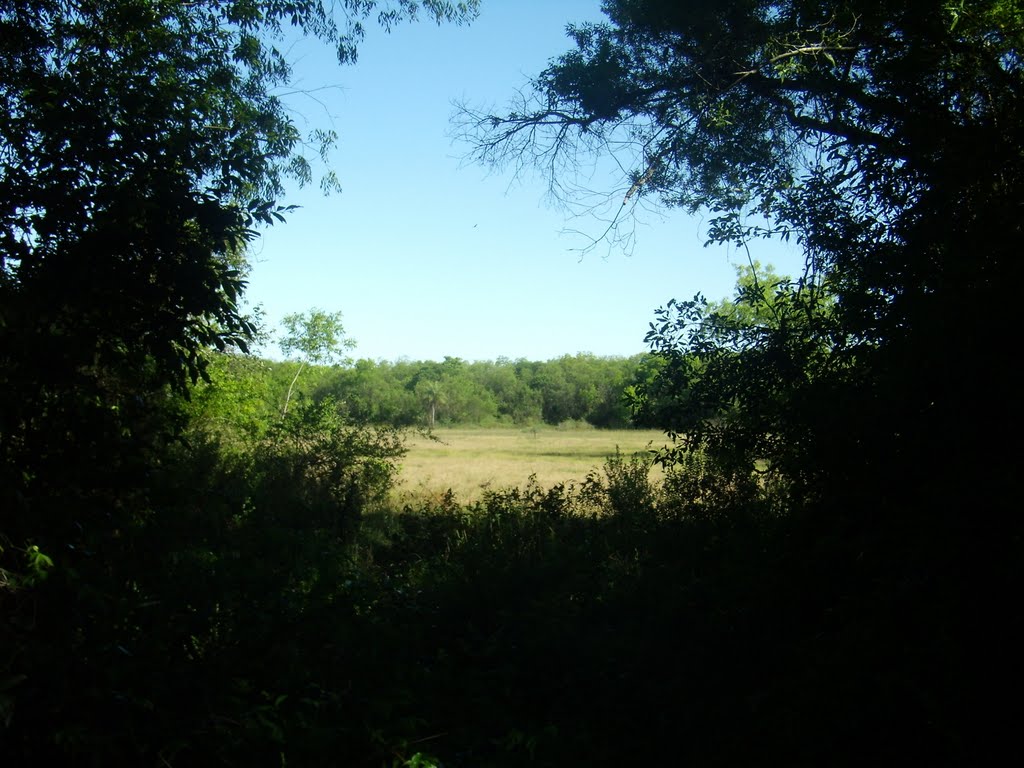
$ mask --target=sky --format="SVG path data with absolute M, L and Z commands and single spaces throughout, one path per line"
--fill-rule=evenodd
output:
M 300 129 L 331 128 L 340 136 L 330 162 L 343 190 L 325 197 L 317 185 L 290 189 L 282 202 L 301 206 L 283 223 L 265 231 L 250 253 L 249 304 L 262 304 L 269 329 L 278 328 L 283 315 L 315 309 L 342 313 L 346 335 L 357 343 L 353 356 L 375 360 L 510 359 L 549 360 L 565 355 L 629 356 L 646 350 L 643 339 L 655 310 L 673 298 L 688 299 L 699 291 L 712 300 L 732 295 L 736 265 L 747 263 L 747 253 L 704 245 L 704 221 L 678 210 L 646 213 L 637 223 L 635 241 L 628 251 L 605 244 L 586 250 L 607 226 L 595 216 L 576 215 L 551 201 L 546 180 L 535 173 L 498 172 L 466 160 L 471 147 L 455 138 L 453 102 L 500 110 L 552 59 L 572 46 L 564 31 L 568 22 L 601 21 L 598 0 L 484 0 L 479 18 L 468 26 L 437 25 L 425 20 L 395 28 L 390 34 L 369 26 L 356 64 L 340 67 L 326 49 L 305 41 L 292 49 L 297 85 L 308 92 L 287 99 Z M 761 243 L 751 247 L 753 257 L 775 265 L 780 273 L 796 274 L 803 259 L 790 248 Z M 612 180 L 597 175 L 591 186 L 612 190 Z M 260 351 L 266 356 L 281 358 L 273 343 Z

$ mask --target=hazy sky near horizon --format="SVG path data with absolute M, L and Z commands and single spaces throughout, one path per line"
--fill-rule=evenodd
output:
M 353 356 L 378 360 L 440 360 L 447 356 L 491 361 L 499 357 L 545 360 L 582 352 L 605 356 L 627 356 L 646 350 L 643 339 L 655 309 L 673 298 L 688 299 L 699 291 L 715 300 L 732 294 L 736 265 L 746 263 L 747 253 L 717 247 L 705 248 L 702 221 L 678 210 L 646 215 L 638 224 L 631 252 L 601 246 L 582 252 L 606 227 L 597 217 L 572 215 L 549 200 L 547 182 L 537 174 L 498 173 L 464 159 L 471 148 L 453 137 L 453 101 L 500 110 L 553 58 L 571 47 L 564 30 L 568 23 L 601 20 L 598 0 L 484 0 L 479 18 L 469 26 L 435 25 L 424 20 L 387 32 L 369 25 L 356 65 L 339 68 L 328 51 L 304 41 L 293 49 L 299 85 L 312 93 L 287 100 L 301 129 L 329 126 L 339 133 L 339 146 L 330 160 L 344 191 L 324 197 L 317 185 L 290 192 L 283 202 L 300 206 L 284 224 L 268 229 L 252 249 L 248 302 L 263 305 L 269 327 L 277 327 L 283 315 L 313 308 L 343 312 L 346 334 L 358 343 Z M 781 273 L 795 273 L 803 260 L 795 250 L 770 243 L 752 245 L 753 257 L 774 264 Z M 592 183 L 599 189 L 610 183 L 599 175 Z M 280 356 L 274 343 L 262 353 Z

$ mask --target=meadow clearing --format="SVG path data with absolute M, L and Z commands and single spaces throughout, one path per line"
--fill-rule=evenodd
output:
M 408 441 L 408 453 L 401 462 L 400 483 L 396 493 L 400 503 L 442 494 L 451 489 L 458 501 L 469 504 L 479 499 L 485 490 L 525 485 L 533 474 L 542 487 L 551 487 L 559 482 L 582 481 L 591 470 L 601 468 L 606 458 L 617 450 L 624 454 L 650 451 L 666 445 L 668 441 L 664 433 L 658 430 L 608 430 L 589 428 L 559 428 L 542 426 L 535 428 L 439 428 L 434 431 L 433 438 L 418 436 Z

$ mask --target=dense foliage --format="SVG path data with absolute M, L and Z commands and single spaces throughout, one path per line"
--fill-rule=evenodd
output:
M 985 402 L 1013 408 L 1007 357 L 995 329 L 1012 326 L 1011 309 L 998 293 L 1012 281 L 1019 230 L 1024 139 L 1020 120 L 1022 10 L 1011 0 L 968 3 L 936 2 L 928 13 L 917 3 L 840 2 L 649 2 L 606 2 L 608 22 L 571 28 L 576 48 L 551 64 L 512 114 L 477 116 L 477 154 L 492 163 L 534 157 L 556 173 L 582 150 L 616 153 L 632 169 L 623 207 L 649 195 L 670 206 L 710 212 L 709 241 L 741 246 L 755 237 L 795 238 L 806 254 L 806 274 L 770 293 L 749 292 L 743 302 L 764 309 L 770 297 L 772 321 L 739 327 L 694 302 L 673 303 L 657 320 L 648 341 L 671 362 L 666 371 L 681 391 L 692 373 L 688 352 L 701 357 L 702 398 L 715 414 L 733 403 L 735 419 L 701 424 L 695 438 L 751 469 L 761 459 L 787 477 L 817 475 L 811 484 L 835 477 L 844 489 L 854 477 L 882 479 L 913 494 L 924 489 L 935 466 L 981 472 L 971 454 L 994 441 L 1013 439 L 1004 416 L 986 417 Z M 968 371 L 960 374 L 954 349 L 972 356 Z M 974 494 L 989 485 L 971 480 Z
M 980 764 L 1013 753 L 1016 711 L 992 690 L 1015 691 L 1020 675 L 1021 522 L 1013 501 L 1017 404 L 1005 341 L 1024 193 L 1023 10 L 1017 0 L 917 3 L 870 0 L 606 0 L 607 23 L 570 29 L 576 47 L 534 80 L 533 100 L 507 116 L 477 116 L 483 158 L 535 158 L 559 175 L 587 150 L 630 151 L 623 209 L 643 198 L 710 213 L 709 240 L 742 246 L 755 236 L 791 237 L 805 250 L 806 273 L 791 281 L 751 262 L 732 301 L 676 301 L 659 311 L 648 336 L 654 354 L 623 361 L 570 355 L 553 361 L 324 364 L 347 347 L 339 316 L 317 311 L 290 317 L 283 364 L 234 353 L 255 331 L 240 309 L 246 241 L 277 216 L 283 178 L 311 178 L 302 143 L 274 90 L 288 81 L 288 62 L 275 46 L 292 27 L 331 43 L 348 62 L 370 16 L 387 26 L 418 9 L 415 2 L 227 2 L 0 0 L 0 90 L 9 113 L 0 130 L 0 754 L 5 764 L 144 765 L 864 765 L 885 757 L 916 764 Z M 659 483 L 649 481 L 650 457 L 613 456 L 580 485 L 492 490 L 469 508 L 446 496 L 396 511 L 386 501 L 403 448 L 395 425 L 582 420 L 621 424 L 624 392 L 644 419 L 680 436 Z M 423 3 L 434 18 L 465 19 L 476 4 Z
M 0 609 L 0 716 L 14 765 L 41 758 L 52 748 L 103 762 L 103 751 L 157 755 L 156 744 L 177 738 L 154 722 L 150 735 L 116 736 L 101 722 L 130 724 L 153 704 L 131 687 L 181 657 L 203 635 L 188 629 L 200 616 L 201 567 L 186 578 L 162 581 L 172 565 L 202 561 L 202 525 L 231 530 L 262 505 L 339 503 L 348 515 L 366 499 L 362 484 L 395 450 L 386 440 L 348 438 L 348 425 L 313 419 L 317 437 L 287 437 L 313 416 L 297 415 L 297 425 L 284 424 L 236 475 L 251 485 L 220 508 L 207 496 L 194 529 L 171 530 L 189 520 L 203 483 L 190 487 L 190 469 L 204 448 L 188 431 L 181 405 L 191 385 L 206 375 L 210 350 L 245 349 L 256 329 L 241 308 L 247 245 L 263 226 L 282 221 L 288 208 L 279 202 L 285 181 L 312 182 L 311 156 L 326 155 L 335 137 L 321 130 L 303 137 L 285 100 L 291 76 L 286 43 L 296 33 L 316 38 L 335 49 L 341 62 L 353 61 L 368 19 L 389 27 L 422 11 L 438 21 L 469 19 L 477 3 L 393 2 L 102 0 L 0 1 L 0 96 L 6 116 L 0 125 Z M 292 485 L 287 503 L 259 483 L 280 472 L 271 487 Z M 313 529 L 336 532 L 352 526 L 346 524 Z M 209 472 L 229 470 L 211 460 Z
M 34 0 L 0 3 L 0 95 L 7 115 L 0 128 L 0 508 L 4 508 L 2 565 L 12 569 L 26 546 L 87 548 L 91 535 L 119 530 L 131 484 L 174 431 L 168 387 L 179 393 L 205 373 L 207 350 L 235 346 L 244 350 L 255 329 L 238 304 L 244 287 L 242 251 L 259 226 L 284 219 L 278 200 L 286 178 L 312 179 L 308 150 L 327 151 L 334 137 L 326 132 L 303 138 L 279 92 L 290 82 L 290 66 L 281 49 L 291 29 L 335 47 L 342 62 L 353 59 L 367 16 L 388 26 L 416 13 L 416 2 L 327 4 L 314 0 L 274 3 Z M 473 6 L 430 1 L 423 6 L 436 20 L 466 18 Z
M 1021 408 L 1002 331 L 1015 326 L 1014 310 L 1003 294 L 1016 280 L 1024 183 L 1024 8 L 1014 0 L 921 3 L 866 0 L 726 0 L 703 2 L 607 0 L 607 22 L 570 28 L 575 46 L 532 81 L 532 87 L 506 115 L 464 113 L 479 158 L 493 163 L 537 162 L 561 192 L 570 193 L 573 164 L 604 152 L 630 170 L 614 203 L 620 225 L 641 199 L 708 214 L 708 242 L 742 248 L 758 237 L 795 240 L 807 258 L 803 276 L 766 288 L 754 281 L 738 300 L 744 313 L 709 305 L 701 296 L 660 309 L 647 338 L 663 365 L 642 391 L 662 402 L 645 410 L 681 436 L 671 463 L 697 446 L 738 486 L 755 478 L 777 489 L 796 538 L 840 542 L 824 589 L 833 591 L 831 613 L 847 629 L 844 604 L 883 589 L 907 595 L 906 608 L 932 635 L 914 648 L 935 670 L 973 658 L 988 674 L 1016 673 L 1020 623 L 1005 607 L 1019 586 L 1022 534 L 1013 479 Z M 970 674 L 917 681 L 900 693 L 908 726 L 931 722 L 933 701 L 961 698 L 996 720 Z M 880 610 L 875 625 L 861 616 L 864 643 L 889 648 L 906 625 Z M 858 692 L 864 708 L 878 707 L 887 695 L 883 687 Z M 813 548 L 798 555 L 815 563 Z
M 190 412 L 203 418 L 252 419 L 257 417 L 268 425 L 278 416 L 296 383 L 301 383 L 296 396 L 317 402 L 329 396 L 354 422 L 415 428 L 462 425 L 558 425 L 568 423 L 605 428 L 624 428 L 633 423 L 626 394 L 646 374 L 647 356 L 608 359 L 580 353 L 548 361 L 506 360 L 468 362 L 451 356 L 441 362 L 404 360 L 391 362 L 362 359 L 349 366 L 315 366 L 304 368 L 304 363 L 248 360 L 232 354 L 213 358 L 214 382 L 196 389 Z
M 443 362 L 402 360 L 392 362 L 342 358 L 330 366 L 323 363 L 356 347 L 355 340 L 345 338 L 339 315 L 314 310 L 286 318 L 285 350 L 294 350 L 303 339 L 305 325 L 330 326 L 330 334 L 315 333 L 304 341 L 312 347 L 295 355 L 298 359 L 281 362 L 233 354 L 215 354 L 210 357 L 211 382 L 194 387 L 187 411 L 191 421 L 216 430 L 219 423 L 250 435 L 265 435 L 294 396 L 298 401 L 319 403 L 329 397 L 339 411 L 357 423 L 406 428 L 445 426 L 521 426 L 540 425 L 608 428 L 661 427 L 679 434 L 700 424 L 702 417 L 729 411 L 730 402 L 704 403 L 700 398 L 713 377 L 704 375 L 706 367 L 691 350 L 670 355 L 640 354 L 628 358 L 602 357 L 581 353 L 544 361 L 501 359 L 471 362 L 448 356 Z M 756 344 L 758 323 L 777 324 L 789 278 L 777 274 L 772 267 L 755 264 L 737 269 L 738 279 L 734 298 L 700 304 L 717 321 L 719 338 L 731 337 L 728 349 Z M 745 366 L 743 359 L 731 354 L 731 365 Z M 748 304 L 753 291 L 760 297 Z

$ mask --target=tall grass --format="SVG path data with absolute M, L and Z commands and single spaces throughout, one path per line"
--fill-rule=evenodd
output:
M 532 476 L 540 488 L 549 489 L 561 483 L 580 483 L 594 470 L 600 468 L 608 457 L 617 454 L 645 453 L 666 445 L 665 433 L 655 430 L 611 430 L 539 428 L 495 428 L 487 429 L 457 428 L 436 430 L 431 437 L 420 436 L 408 442 L 409 451 L 402 461 L 399 477 L 400 484 L 394 497 L 399 506 L 442 496 L 450 491 L 459 502 L 470 504 L 480 501 L 488 491 L 522 485 Z

